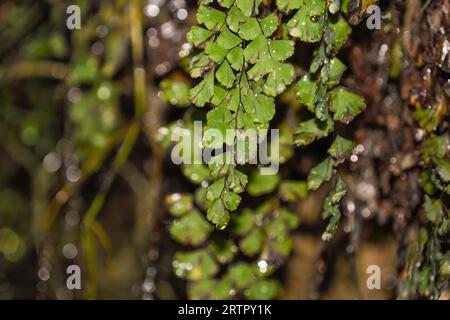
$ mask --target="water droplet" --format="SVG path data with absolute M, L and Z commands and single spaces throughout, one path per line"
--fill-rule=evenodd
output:
M 188 17 L 188 13 L 186 9 L 182 8 L 184 9 L 179 9 L 177 12 L 177 18 L 180 20 L 184 20 Z
M 99 25 L 98 27 L 97 25 L 96 31 L 96 35 L 101 38 L 107 37 L 105 36 L 108 34 L 109 30 L 107 26 L 103 25 Z
M 268 264 L 267 261 L 263 260 L 261 260 L 257 262 L 258 268 L 259 266 L 259 270 L 262 274 L 263 273 L 267 272 L 268 268 Z
M 75 245 L 71 243 L 67 243 L 69 244 L 64 245 L 63 250 L 63 254 L 65 258 L 69 259 L 73 259 L 78 255 L 78 251 Z
M 80 221 L 80 217 L 77 211 L 73 210 L 71 210 L 67 212 L 65 216 L 65 220 L 66 224 L 72 227 L 76 226 L 79 222 Z
M 68 167 L 66 171 L 66 176 L 69 181 L 73 183 L 77 182 L 81 177 L 81 170 L 77 167 L 79 166 L 72 165 Z
M 50 276 L 50 275 L 49 271 L 45 268 L 44 269 L 43 267 L 38 270 L 38 276 L 40 280 L 45 281 L 49 280 Z
M 62 163 L 60 155 L 54 152 L 53 152 L 46 155 L 43 160 L 43 166 L 46 171 L 52 173 L 58 171 L 61 166 L 61 162 Z
M 75 104 L 76 103 L 80 101 L 82 97 L 82 92 L 79 88 L 75 87 L 72 87 L 68 92 L 67 97 L 68 101 Z
M 160 7 L 155 4 L 148 4 L 144 9 L 144 13 L 145 15 L 150 17 L 154 17 L 158 16 L 160 12 Z

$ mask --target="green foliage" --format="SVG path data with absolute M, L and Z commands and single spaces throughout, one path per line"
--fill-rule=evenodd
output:
M 270 193 L 275 190 L 280 180 L 279 176 L 275 175 L 266 175 L 256 174 L 252 176 L 248 185 L 248 190 L 249 194 L 255 196 L 259 196 L 265 194 Z
M 334 131 L 334 121 L 342 122 L 347 124 L 357 116 L 365 107 L 365 102 L 360 96 L 339 85 L 341 78 L 347 68 L 336 56 L 347 40 L 351 32 L 351 28 L 339 11 L 341 1 L 314 0 L 316 1 L 302 1 L 297 12 L 288 24 L 290 34 L 306 42 L 319 42 L 313 55 L 312 62 L 308 73 L 303 76 L 295 86 L 299 100 L 304 105 L 314 114 L 314 118 L 300 123 L 293 141 L 299 146 L 308 145 L 319 139 L 327 137 Z M 316 190 L 325 182 L 330 181 L 336 174 L 338 165 L 351 155 L 354 145 L 351 141 L 337 136 L 328 151 L 330 156 L 312 169 L 308 177 L 308 189 Z M 325 201 L 324 208 L 324 219 L 331 217 L 322 239 L 329 240 L 336 229 L 340 218 L 339 203 L 345 193 L 345 185 L 340 177 L 338 177 L 336 186 Z M 297 7 L 295 2 L 292 7 Z
M 206 108 L 206 128 L 219 130 L 225 136 L 227 129 L 267 129 L 276 112 L 275 99 L 293 83 L 296 69 L 287 60 L 295 54 L 295 40 L 317 44 L 309 71 L 293 87 L 300 101 L 313 115 L 311 119 L 301 122 L 296 132 L 282 128 L 280 139 L 280 163 L 287 162 L 293 153 L 287 145 L 304 146 L 329 136 L 334 130 L 334 121 L 348 123 L 366 107 L 362 98 L 339 85 L 346 68 L 336 56 L 352 30 L 339 12 L 340 1 L 313 0 L 279 0 L 275 2 L 282 14 L 262 14 L 263 1 L 201 1 L 197 13 L 198 26 L 193 26 L 186 38 L 195 47 L 188 59 L 188 71 L 192 78 L 200 78 L 189 92 L 190 101 L 197 107 Z M 279 295 L 279 284 L 267 278 L 289 255 L 292 244 L 291 231 L 298 227 L 299 217 L 290 211 L 288 204 L 305 198 L 309 192 L 317 189 L 324 183 L 334 179 L 337 184 L 324 203 L 323 218 L 330 221 L 323 237 L 328 241 L 337 228 L 340 217 L 339 205 L 346 192 L 346 185 L 340 177 L 335 178 L 339 166 L 354 150 L 354 143 L 338 135 L 328 150 L 329 157 L 312 169 L 306 181 L 283 181 L 279 175 L 263 175 L 247 167 L 239 167 L 243 160 L 235 157 L 237 145 L 236 138 L 219 140 L 212 136 L 203 135 L 203 147 L 215 149 L 228 146 L 223 153 L 212 156 L 207 166 L 183 166 L 183 173 L 191 182 L 199 186 L 194 196 L 176 194 L 168 197 L 167 204 L 175 219 L 169 227 L 173 239 L 182 244 L 201 249 L 175 255 L 174 270 L 178 277 L 188 280 L 188 296 L 194 299 L 232 299 L 242 297 L 250 299 L 270 299 Z M 166 82 L 163 98 L 175 105 L 185 105 L 186 87 L 180 83 Z M 255 209 L 240 207 L 246 192 L 253 197 L 263 197 L 267 200 Z M 216 227 L 216 232 L 208 227 L 200 212 L 204 212 L 207 220 Z M 244 263 L 234 259 L 240 255 L 254 260 Z M 219 269 L 224 271 L 223 276 L 217 277 Z M 178 93 L 170 92 L 176 88 L 180 89 Z M 296 11 L 288 18 L 288 12 Z
M 212 226 L 206 221 L 201 213 L 195 210 L 178 220 L 175 220 L 170 226 L 169 231 L 171 235 L 175 240 L 184 245 L 191 245 L 195 246 L 200 244 L 206 240 L 210 234 L 212 230 Z M 185 230 L 189 230 L 189 232 L 184 232 Z
M 340 177 L 338 177 L 335 187 L 325 200 L 322 215 L 323 219 L 330 219 L 325 232 L 323 233 L 322 238 L 325 242 L 326 241 L 330 240 L 337 228 L 341 215 L 339 207 L 341 199 L 344 197 L 347 191 L 347 187 Z
M 38 298 L 50 298 L 63 293 L 66 283 L 52 273 L 66 263 L 57 242 L 80 245 L 78 259 L 86 269 L 86 286 L 73 297 L 96 298 L 96 282 L 102 283 L 101 297 L 112 292 L 104 285 L 121 268 L 148 272 L 142 288 L 148 298 L 153 268 L 132 260 L 149 242 L 149 224 L 158 211 L 168 211 L 167 232 L 176 244 L 172 270 L 178 278 L 186 280 L 189 299 L 270 299 L 283 297 L 277 270 L 289 257 L 292 247 L 292 233 L 299 225 L 299 202 L 320 188 L 329 189 L 321 213 L 326 225 L 321 239 L 329 242 L 340 227 L 342 202 L 355 179 L 347 179 L 341 165 L 357 150 L 345 125 L 356 120 L 365 107 L 364 101 L 349 84 L 353 81 L 341 82 L 347 68 L 338 57 L 352 31 L 350 26 L 363 19 L 368 6 L 379 3 L 375 0 L 198 0 L 197 23 L 185 36 L 191 45 L 183 45 L 182 66 L 191 79 L 175 68 L 160 84 L 159 98 L 178 109 L 167 112 L 146 93 L 160 77 L 151 78 L 155 54 L 172 58 L 165 42 L 149 51 L 143 31 L 167 18 L 168 7 L 161 6 L 161 14 L 151 19 L 144 17 L 143 1 L 78 1 L 83 13 L 83 30 L 68 32 L 64 26 L 66 3 L 55 1 L 6 1 L 2 6 L 0 87 L 1 102 L 0 213 L 1 217 L 0 236 L 1 273 L 6 275 L 1 297 L 36 296 L 35 280 L 14 282 L 24 269 L 37 265 L 47 269 L 53 274 L 43 287 L 38 285 Z M 407 20 L 394 4 L 387 4 L 383 29 L 373 34 L 374 43 L 386 43 L 389 49 L 382 59 L 370 54 L 361 73 L 372 72 L 375 62 L 386 82 L 381 94 L 394 92 L 393 106 L 376 116 L 376 132 L 394 133 L 389 138 L 372 146 L 397 145 L 386 149 L 409 152 L 399 163 L 384 163 L 368 149 L 365 153 L 378 169 L 389 166 L 381 180 L 377 197 L 384 212 L 391 212 L 390 200 L 394 200 L 392 223 L 399 243 L 398 261 L 403 270 L 397 287 L 400 298 L 446 298 L 449 284 L 450 180 L 447 61 L 441 51 L 446 48 L 443 13 L 437 1 L 420 9 L 417 19 Z M 236 137 L 217 139 L 207 134 L 199 141 L 205 150 L 227 147 L 223 154 L 214 151 L 210 162 L 179 167 L 187 183 L 179 183 L 178 176 L 163 177 L 162 162 L 171 143 L 170 135 L 181 128 L 191 134 L 196 120 L 204 121 L 204 129 L 233 130 L 280 128 L 280 172 L 275 175 L 261 175 L 261 165 L 250 162 L 257 152 L 248 141 L 249 155 L 238 159 Z M 126 230 L 134 220 L 134 239 L 117 237 L 116 224 L 124 221 L 114 218 L 103 228 L 98 218 L 107 219 L 124 201 L 113 196 L 125 180 L 136 197 L 135 217 L 126 216 Z M 159 183 L 174 189 L 161 208 L 159 199 L 148 204 L 148 195 L 160 194 Z M 417 177 L 423 192 L 410 193 L 411 201 L 391 198 L 408 188 L 415 191 Z M 407 30 L 428 30 L 424 38 L 408 44 Z M 366 126 L 369 122 L 360 121 L 357 136 L 377 142 Z M 159 121 L 174 117 L 175 113 L 184 115 L 156 131 Z M 410 121 L 410 110 L 406 107 L 408 90 L 417 125 Z M 172 291 L 162 285 L 154 294 L 163 298 Z M 369 53 L 359 39 L 353 52 Z M 123 274 L 118 284 L 136 280 Z M 124 178 L 116 186 L 116 174 Z M 114 235 L 114 251 L 108 234 Z M 115 199 L 104 210 L 107 199 Z M 224 156 L 233 161 L 223 165 Z M 352 170 L 368 164 L 365 160 Z M 404 127 L 395 127 L 397 118 Z M 431 20 L 436 28 L 427 28 Z
M 291 249 L 292 241 L 289 235 L 290 231 L 298 227 L 299 223 L 298 216 L 285 208 L 280 207 L 281 204 L 275 197 L 254 210 L 246 209 L 233 215 L 231 223 L 231 238 L 226 238 L 218 234 L 208 238 L 212 228 L 202 217 L 197 209 L 185 214 L 179 219 L 174 220 L 169 229 L 173 239 L 182 244 L 197 247 L 203 246 L 204 248 L 186 252 L 181 251 L 175 254 L 173 265 L 175 274 L 179 277 L 190 281 L 188 292 L 190 298 L 195 299 L 205 298 L 218 299 L 230 299 L 238 297 L 245 297 L 251 299 L 271 299 L 276 297 L 279 291 L 279 286 L 274 280 L 265 280 L 279 264 L 287 258 Z M 186 199 L 177 195 L 172 195 L 165 200 L 173 208 L 177 202 L 172 200 L 174 198 L 181 202 L 180 207 L 186 207 Z M 257 258 L 256 262 L 250 264 L 234 261 L 236 255 L 239 251 L 241 255 L 251 258 Z M 218 272 L 220 264 L 228 269 L 224 276 L 218 280 L 214 278 Z M 209 190 L 213 193 L 217 192 L 216 187 Z M 209 240 L 209 245 L 204 247 L 205 240 Z
M 328 157 L 322 162 L 313 168 L 310 173 L 308 177 L 308 188 L 311 190 L 315 190 L 319 188 L 324 182 L 329 181 L 335 173 L 334 166 L 335 162 L 332 158 Z
M 448 114 L 447 99 L 443 97 L 438 97 L 437 101 L 426 108 L 419 103 L 415 103 L 415 117 L 424 136 L 420 145 L 422 156 L 420 177 L 419 181 L 424 193 L 422 203 L 421 222 L 417 230 L 419 240 L 408 248 L 409 257 L 406 269 L 410 275 L 400 293 L 402 298 L 413 298 L 422 297 L 436 299 L 448 284 L 450 276 L 448 241 L 450 233 L 450 212 L 448 206 L 448 196 L 450 192 L 450 170 L 449 145 L 450 137 L 447 131 L 448 123 L 444 120 Z
M 212 108 L 207 114 L 207 128 L 220 130 L 225 135 L 227 129 L 267 128 L 275 113 L 275 103 L 273 98 L 284 91 L 294 78 L 294 66 L 284 62 L 294 53 L 293 42 L 289 40 L 278 40 L 272 36 L 278 28 L 278 17 L 274 15 L 259 17 L 258 0 L 254 3 L 246 1 L 219 1 L 219 5 L 226 9 L 226 11 L 207 6 L 203 1 L 197 12 L 197 21 L 205 27 L 194 26 L 187 34 L 187 40 L 200 50 L 191 57 L 190 70 L 192 76 L 202 76 L 203 78 L 190 92 L 190 101 L 199 108 L 209 104 Z M 213 161 L 209 165 L 210 175 L 216 181 L 210 188 L 207 218 L 220 229 L 225 228 L 229 220 L 229 213 L 236 210 L 240 201 L 238 194 L 244 190 L 247 178 L 244 174 L 236 169 L 236 160 L 232 159 L 235 164 L 217 167 Z M 217 148 L 224 142 L 204 138 L 204 147 Z M 224 143 L 235 148 L 235 139 Z M 199 70 L 200 60 L 204 68 Z
M 450 212 L 444 199 L 450 194 L 450 167 L 448 141 L 449 143 L 449 134 L 436 135 L 435 132 L 443 120 L 437 120 L 430 116 L 435 127 L 431 129 L 428 124 L 422 123 L 424 130 L 431 130 L 430 134 L 422 143 L 422 156 L 424 166 L 420 176 L 420 183 L 425 193 L 423 203 L 423 208 L 426 224 L 418 230 L 420 239 L 417 246 L 408 249 L 416 253 L 411 258 L 408 269 L 412 276 L 407 281 L 401 293 L 402 297 L 407 298 L 419 296 L 435 298 L 439 296 L 444 284 L 448 281 L 450 275 L 449 266 L 450 254 L 443 248 L 447 244 L 450 231 Z M 434 117 L 439 116 L 434 113 Z
M 355 144 L 351 141 L 346 139 L 339 136 L 337 136 L 336 139 L 331 146 L 328 151 L 328 152 L 334 159 L 339 160 L 344 159 L 351 155 L 352 151 L 355 147 Z
M 180 81 L 175 81 L 168 79 L 164 79 L 160 84 L 162 91 L 162 98 L 167 102 L 175 106 L 186 107 L 190 105 L 190 99 L 189 101 L 190 93 L 190 89 L 189 85 L 184 82 Z
M 365 108 L 365 104 L 363 100 L 360 96 L 356 95 L 341 87 L 333 89 L 330 93 L 330 111 L 334 112 L 334 120 L 339 121 L 344 123 L 348 123 Z

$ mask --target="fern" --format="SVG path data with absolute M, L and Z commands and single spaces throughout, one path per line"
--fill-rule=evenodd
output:
M 297 94 L 301 102 L 316 116 L 312 119 L 301 123 L 294 138 L 295 143 L 300 146 L 308 145 L 314 141 L 329 136 L 334 130 L 334 122 L 341 122 L 347 124 L 365 108 L 365 104 L 362 98 L 339 84 L 346 67 L 336 56 L 347 40 L 351 32 L 351 28 L 341 14 L 335 10 L 337 2 L 333 1 L 318 0 L 304 2 L 293 17 L 288 23 L 289 31 L 292 36 L 306 42 L 318 43 L 313 55 L 312 62 L 308 73 L 302 77 L 296 86 Z M 328 151 L 329 156 L 322 162 L 313 168 L 308 178 L 308 189 L 317 190 L 323 183 L 331 180 L 337 173 L 337 168 L 351 153 L 354 147 L 352 142 L 338 135 Z M 336 230 L 340 219 L 340 202 L 346 191 L 346 186 L 342 179 L 338 176 L 335 187 L 325 201 L 323 212 L 323 219 L 329 218 L 329 223 L 322 237 L 325 240 L 329 240 Z
M 163 84 L 163 97 L 174 105 L 185 106 L 187 98 L 198 108 L 207 108 L 205 129 L 218 129 L 224 136 L 227 129 L 267 129 L 276 112 L 275 99 L 289 88 L 296 92 L 300 101 L 314 115 L 311 119 L 300 123 L 296 133 L 285 124 L 280 124 L 280 164 L 287 162 L 293 155 L 292 145 L 304 146 L 333 133 L 335 121 L 348 123 L 365 108 L 364 100 L 339 84 L 346 67 L 336 56 L 349 37 L 351 28 L 338 11 L 340 1 L 275 1 L 278 11 L 273 12 L 270 1 L 200 1 L 197 13 L 198 26 L 194 26 L 186 35 L 192 49 L 180 56 L 188 56 L 187 70 L 192 78 L 199 80 L 188 93 L 183 82 L 167 80 Z M 311 170 L 307 181 L 282 181 L 278 175 L 261 175 L 257 165 L 248 166 L 249 158 L 242 162 L 236 157 L 237 137 L 223 141 L 203 135 L 202 142 L 203 148 L 214 149 L 227 145 L 225 153 L 214 155 L 208 165 L 183 165 L 183 172 L 190 181 L 199 186 L 195 194 L 171 194 L 166 200 L 174 220 L 168 229 L 177 242 L 196 249 L 175 253 L 173 268 L 176 275 L 189 281 L 188 294 L 190 298 L 224 299 L 229 298 L 269 299 L 280 295 L 280 285 L 269 277 L 284 261 L 290 253 L 292 242 L 290 234 L 299 224 L 298 218 L 289 208 L 291 203 L 298 201 L 337 175 L 337 168 L 352 152 L 354 143 L 338 135 L 328 150 L 329 157 Z M 347 191 L 343 179 L 336 177 L 336 185 L 324 203 L 323 217 L 330 220 L 323 238 L 328 240 L 337 228 L 340 216 L 339 203 Z M 294 55 L 296 41 L 317 43 L 309 72 L 301 77 L 297 84 L 291 86 L 299 72 L 288 60 Z M 160 139 L 168 147 L 171 133 L 181 128 L 194 136 L 192 114 L 182 124 L 178 122 L 164 129 Z M 245 190 L 252 197 L 272 195 L 256 209 L 241 208 L 241 197 Z M 253 262 L 237 261 L 238 254 L 252 258 Z M 223 164 L 223 157 L 230 157 L 231 163 Z M 211 223 L 220 231 L 214 231 Z

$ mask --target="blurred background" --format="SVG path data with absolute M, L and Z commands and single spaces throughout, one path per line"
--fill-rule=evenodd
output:
M 167 225 L 170 220 L 163 198 L 169 193 L 193 190 L 177 166 L 171 164 L 167 148 L 160 140 L 161 129 L 190 110 L 172 106 L 165 100 L 160 83 L 166 78 L 189 82 L 179 55 L 185 41 L 185 34 L 195 22 L 196 1 L 180 0 L 124 0 L 74 1 L 49 0 L 11 1 L 5 0 L 0 2 L 0 299 L 186 299 L 185 282 L 175 277 L 172 271 L 172 256 L 178 247 L 168 234 Z M 281 299 L 392 299 L 402 295 L 409 298 L 407 282 L 412 278 L 407 271 L 408 255 L 416 243 L 418 226 L 424 221 L 419 208 L 423 196 L 418 183 L 420 156 L 418 145 L 420 136 L 410 105 L 410 90 L 430 92 L 430 101 L 449 99 L 449 56 L 429 52 L 427 48 L 441 48 L 448 37 L 448 1 L 412 1 L 382 1 L 383 29 L 368 32 L 364 24 L 356 26 L 351 39 L 341 53 L 342 59 L 349 67 L 345 83 L 365 95 L 368 110 L 344 130 L 358 142 L 358 152 L 345 169 L 350 191 L 345 203 L 345 218 L 334 240 L 326 246 L 321 240 L 324 224 L 320 216 L 325 191 L 317 191 L 296 204 L 296 213 L 301 217 L 301 227 L 293 233 L 293 251 L 286 263 L 276 274 L 283 286 Z M 323 154 L 324 146 L 319 144 L 297 151 L 290 169 L 281 173 L 288 178 L 292 172 L 304 178 Z M 80 265 L 82 272 L 82 290 L 68 290 L 66 286 L 66 267 L 73 264 Z M 383 290 L 368 290 L 366 286 L 368 265 L 380 265 L 382 272 Z M 68 30 L 66 9 L 71 3 L 81 7 L 81 30 Z M 442 73 L 424 74 L 424 68 L 442 59 Z M 302 71 L 309 65 L 299 49 L 294 61 Z M 289 93 L 279 101 L 279 106 L 295 103 Z M 404 57 L 401 47 L 410 54 L 409 61 Z M 418 69 L 415 64 L 419 59 L 426 60 Z

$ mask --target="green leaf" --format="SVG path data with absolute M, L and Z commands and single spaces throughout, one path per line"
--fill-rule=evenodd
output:
M 223 86 L 215 85 L 214 89 L 214 93 L 213 97 L 211 101 L 211 104 L 217 107 L 222 107 L 223 102 L 226 97 L 228 93 L 228 92 L 225 88 L 221 87 Z
M 229 189 L 233 191 L 233 192 L 237 194 L 242 193 L 246 186 L 248 182 L 248 177 L 243 173 L 235 169 L 232 169 L 230 175 L 229 173 L 228 180 L 227 179 Z
M 329 198 L 330 202 L 335 204 L 340 202 L 343 197 L 346 193 L 347 191 L 347 187 L 344 181 L 339 177 L 338 178 L 335 187 L 331 193 L 329 194 Z
M 437 189 L 435 185 L 432 181 L 432 173 L 429 171 L 423 171 L 422 173 L 421 171 L 419 178 L 419 182 L 421 187 L 425 192 L 426 194 L 430 195 L 434 195 L 437 191 Z
M 339 51 L 342 47 L 347 41 L 352 31 L 351 27 L 350 26 L 344 18 L 340 15 L 336 15 L 331 17 L 328 21 L 328 25 L 330 28 L 334 33 L 334 40 L 333 49 L 334 53 L 338 53 Z
M 184 195 L 177 193 L 165 197 L 165 201 L 166 203 L 169 207 L 169 213 L 175 217 L 179 217 L 186 214 L 192 210 L 193 208 L 193 200 L 191 195 Z
M 253 119 L 255 123 L 262 123 L 260 124 L 268 123 L 273 117 L 275 113 L 275 104 L 274 99 L 263 94 L 257 94 L 251 90 L 245 95 L 244 93 L 243 102 L 245 110 L 253 115 L 254 119 Z
M 338 207 L 334 205 L 335 210 L 331 217 L 331 218 L 327 226 L 326 230 L 322 235 L 322 240 L 325 241 L 329 241 L 332 237 L 336 231 L 338 227 L 341 215 L 341 214 Z
M 324 203 L 322 215 L 323 219 L 325 219 L 338 213 L 339 213 L 339 208 L 341 199 L 344 197 L 347 192 L 347 187 L 343 180 L 339 177 L 334 188 L 326 198 Z
M 262 1 L 263 0 L 236 0 L 236 4 L 238 8 L 242 10 L 243 13 L 247 16 L 257 15 L 259 12 L 259 7 Z
M 227 300 L 233 298 L 233 289 L 230 282 L 222 280 L 223 281 L 209 280 L 210 279 L 189 283 L 187 288 L 188 294 L 189 299 L 194 300 Z
M 308 194 L 308 190 L 307 183 L 302 181 L 283 181 L 280 186 L 280 194 L 283 200 L 289 202 L 293 202 L 297 200 L 306 198 Z
M 240 25 L 239 32 L 239 36 L 244 39 L 247 40 L 254 40 L 257 36 L 261 34 L 261 29 L 258 22 L 256 18 L 246 18 L 244 23 Z
M 187 41 L 194 44 L 194 46 L 199 47 L 205 43 L 213 34 L 214 33 L 208 30 L 197 26 L 193 26 L 190 31 L 186 34 Z
M 272 58 L 278 61 L 284 61 L 290 57 L 294 54 L 294 45 L 293 41 L 287 40 L 273 40 L 275 41 L 270 41 L 270 54 Z
M 269 249 L 271 253 L 281 260 L 285 259 L 289 254 L 292 248 L 292 240 L 288 232 L 287 224 L 280 219 L 276 219 L 270 223 L 266 228 L 266 232 L 269 236 L 270 241 L 269 242 Z
M 216 178 L 224 176 L 228 171 L 229 165 L 227 165 L 226 159 L 231 157 L 231 153 L 228 151 L 221 154 L 216 155 L 212 157 L 211 158 L 208 164 L 209 169 L 211 178 L 217 179 Z
M 259 82 L 263 77 L 271 72 L 273 67 L 272 65 L 273 61 L 266 56 L 265 56 L 260 60 L 248 71 L 247 75 L 250 80 L 254 80 L 255 82 Z
M 224 27 L 216 41 L 216 43 L 220 45 L 226 49 L 229 50 L 239 45 L 242 41 L 240 38 L 228 30 L 228 28 Z
M 208 248 L 217 261 L 221 264 L 226 264 L 232 261 L 235 255 L 238 251 L 238 249 L 231 239 L 216 236 L 213 239 L 209 245 Z
M 239 262 L 230 267 L 228 271 L 227 276 L 234 284 L 237 289 L 241 290 L 247 287 L 255 280 L 254 269 L 251 265 L 243 262 Z
M 365 103 L 363 99 L 358 95 L 353 93 L 342 87 L 337 87 L 331 91 L 329 96 L 330 102 L 330 109 L 334 114 L 334 120 L 339 121 L 344 123 L 348 123 L 365 108 Z
M 226 59 L 221 65 L 217 72 L 216 73 L 216 77 L 219 82 L 224 86 L 227 88 L 231 88 L 234 84 L 235 79 L 235 75 L 230 65 Z
M 301 41 L 311 43 L 317 42 L 321 40 L 324 30 L 322 25 L 323 15 L 326 9 L 326 0 L 312 0 L 310 1 L 305 1 L 292 19 L 288 22 L 287 26 L 288 26 L 290 35 L 301 40 Z
M 248 256 L 253 256 L 262 251 L 263 241 L 264 235 L 261 229 L 257 228 L 254 228 L 251 232 L 240 241 L 239 246 L 244 254 Z
M 201 53 L 193 57 L 190 61 L 189 68 L 190 76 L 193 78 L 198 78 L 204 75 L 205 72 L 209 72 L 213 66 L 213 62 L 205 52 L 201 52 Z
M 218 281 L 216 285 L 211 292 L 211 298 L 214 300 L 219 300 L 232 299 L 234 294 L 234 291 L 230 282 L 229 281 L 221 280 L 222 281 Z
M 233 233 L 236 235 L 241 236 L 248 233 L 253 228 L 254 224 L 254 215 L 251 210 L 247 209 L 245 209 L 240 213 L 238 213 L 233 216 L 232 224 L 233 228 Z
M 442 159 L 447 155 L 449 151 L 448 146 L 450 143 L 450 139 L 448 134 L 437 136 L 433 136 L 423 141 L 422 146 L 423 151 L 424 155 L 423 155 L 425 163 L 429 164 L 432 158 L 434 157 L 438 159 Z
M 213 290 L 217 285 L 217 281 L 215 280 L 205 279 L 207 280 L 202 280 L 188 283 L 187 288 L 187 293 L 190 300 L 204 300 L 211 299 L 211 293 Z
M 347 187 L 343 180 L 339 176 L 336 183 L 334 189 L 330 193 L 325 200 L 323 208 L 322 217 L 325 219 L 331 217 L 328 223 L 326 230 L 322 235 L 322 241 L 329 241 L 332 237 L 336 231 L 338 227 L 341 215 L 340 208 L 340 203 L 347 191 Z
M 309 72 L 313 74 L 317 73 L 319 69 L 323 66 L 327 59 L 327 53 L 325 49 L 325 45 L 323 42 L 314 50 L 313 55 L 313 59 L 310 65 L 310 67 Z
M 248 191 L 250 195 L 255 196 L 259 196 L 273 192 L 279 183 L 280 179 L 278 175 L 266 175 L 256 174 L 252 176 L 248 185 Z
M 308 145 L 316 140 L 326 137 L 330 134 L 334 127 L 334 123 L 333 123 L 332 119 L 327 119 L 327 121 L 321 121 L 314 117 L 313 119 L 300 123 L 299 127 L 294 137 L 294 142 L 299 146 L 303 146 Z
M 244 55 L 247 61 L 253 64 L 264 58 L 268 59 L 268 48 L 269 50 L 267 39 L 262 35 L 260 35 L 247 46 L 244 51 Z
M 208 29 L 215 32 L 219 31 L 225 21 L 225 13 L 219 10 L 201 5 L 198 9 L 196 14 L 197 20 L 199 23 L 204 24 L 207 28 Z
M 207 192 L 206 196 L 207 200 L 212 201 L 213 201 L 220 198 L 222 194 L 225 187 L 225 178 L 223 177 L 214 182 L 214 183 L 207 188 Z
M 439 159 L 433 158 L 433 162 L 434 162 L 437 168 L 437 171 L 442 180 L 447 183 L 450 182 L 450 161 L 446 159 Z
M 223 204 L 221 199 L 218 199 L 213 201 L 211 205 L 208 209 L 207 212 L 207 217 L 209 221 L 213 223 L 216 227 L 217 229 L 221 230 L 225 229 L 228 224 L 230 217 L 229 212 L 225 210 L 224 204 Z
M 334 173 L 334 160 L 330 157 L 329 157 L 313 168 L 310 173 L 308 177 L 308 190 L 317 190 L 324 182 L 329 181 L 332 177 Z
M 228 210 L 233 211 L 237 210 L 238 207 L 241 201 L 241 197 L 233 192 L 229 191 L 225 191 L 224 196 L 224 202 L 225 206 Z
M 199 107 L 203 107 L 204 105 L 210 101 L 213 96 L 214 92 L 214 72 L 210 72 L 203 81 L 202 81 L 196 86 L 192 89 L 190 91 L 190 99 L 192 103 Z
M 239 105 L 240 102 L 239 89 L 232 89 L 229 93 L 226 99 L 227 106 L 230 111 L 237 112 Z
M 239 31 L 239 28 L 242 22 L 246 21 L 247 18 L 238 7 L 234 6 L 233 6 L 228 13 L 226 18 L 227 24 L 230 30 L 236 33 Z
M 207 208 L 208 202 L 206 198 L 206 195 L 207 189 L 203 187 L 199 187 L 195 190 L 194 195 L 194 200 L 196 205 L 202 210 L 206 210 Z
M 313 77 L 309 74 L 305 74 L 299 81 L 296 85 L 295 87 L 299 100 L 305 105 L 306 105 L 311 112 L 314 112 L 315 100 L 315 95 L 318 87 L 316 83 L 312 78 Z
M 196 281 L 208 278 L 215 275 L 219 270 L 218 264 L 205 249 L 202 249 L 189 252 L 177 252 L 174 257 L 173 266 L 175 274 L 179 277 L 185 279 L 192 281 Z
M 278 22 L 278 17 L 276 14 L 272 14 L 268 16 L 261 20 L 261 27 L 263 31 L 263 33 L 265 37 L 269 37 L 272 36 L 275 31 L 277 31 L 278 27 L 279 27 Z
M 242 48 L 241 47 L 237 47 L 233 49 L 228 53 L 227 58 L 230 63 L 232 68 L 237 71 L 241 71 L 243 66 L 244 52 Z
M 315 93 L 315 98 L 314 96 L 315 104 L 315 108 L 314 113 L 316 117 L 317 118 L 322 121 L 324 121 L 328 118 L 329 118 L 328 106 L 327 95 L 326 85 L 322 82 L 320 82 Z
M 195 210 L 180 219 L 173 221 L 169 227 L 169 231 L 173 239 L 184 245 L 188 245 L 197 246 L 204 242 L 209 236 L 213 229 L 211 225 L 206 221 L 201 213 Z
M 282 63 L 273 61 L 272 65 L 273 69 L 271 71 L 264 86 L 264 93 L 270 96 L 275 97 L 285 91 L 287 86 L 291 84 L 294 79 L 295 74 L 294 73 L 294 67 L 290 64 Z
M 280 132 L 279 141 L 280 148 L 279 153 L 279 164 L 283 164 L 287 162 L 294 156 L 293 137 L 293 133 L 290 128 L 284 127 L 285 128 L 281 128 Z
M 329 68 L 327 87 L 332 88 L 339 84 L 340 81 L 343 74 L 346 70 L 347 67 L 338 59 L 337 58 L 333 58 L 330 62 L 330 70 Z
M 219 45 L 213 42 L 208 42 L 205 47 L 205 53 L 209 56 L 211 60 L 218 64 L 222 62 L 227 54 L 228 52 L 226 49 Z
M 188 83 L 181 81 L 176 81 L 168 79 L 164 79 L 160 84 L 162 92 L 162 96 L 163 100 L 175 106 L 184 107 L 189 106 L 191 103 L 189 99 L 190 95 L 189 96 L 190 87 Z
M 251 285 L 245 292 L 245 297 L 250 300 L 271 300 L 275 298 L 279 295 L 280 287 L 278 283 L 274 280 L 259 280 Z
M 283 12 L 288 13 L 292 10 L 300 8 L 303 2 L 303 0 L 276 0 L 276 3 L 279 10 Z
M 426 215 L 427 219 L 431 222 L 436 224 L 440 222 L 441 221 L 443 217 L 443 213 L 442 202 L 438 200 L 433 200 L 427 195 L 425 195 L 425 201 L 423 205 Z
M 223 104 L 220 106 L 215 108 L 207 113 L 207 129 L 215 129 L 213 130 L 207 130 L 204 132 L 202 142 L 203 140 L 204 147 L 216 149 L 222 147 L 224 143 L 230 142 L 223 139 L 231 138 L 226 136 L 227 130 L 232 129 L 232 121 L 233 117 L 225 104 Z M 216 130 L 220 131 L 220 135 L 217 134 Z
M 209 170 L 203 165 L 186 165 L 182 167 L 183 173 L 183 175 L 192 183 L 197 185 L 201 185 L 202 183 L 203 182 L 209 180 Z
M 338 136 L 337 136 L 335 140 L 331 146 L 328 150 L 328 154 L 337 160 L 341 160 L 347 158 L 352 152 L 355 147 L 355 144 L 351 141 L 342 137 Z
M 278 218 L 280 220 L 287 225 L 290 230 L 292 230 L 297 229 L 300 224 L 300 219 L 298 213 L 294 213 L 284 208 L 281 208 L 280 211 Z M 305 187 L 306 189 L 306 184 Z

